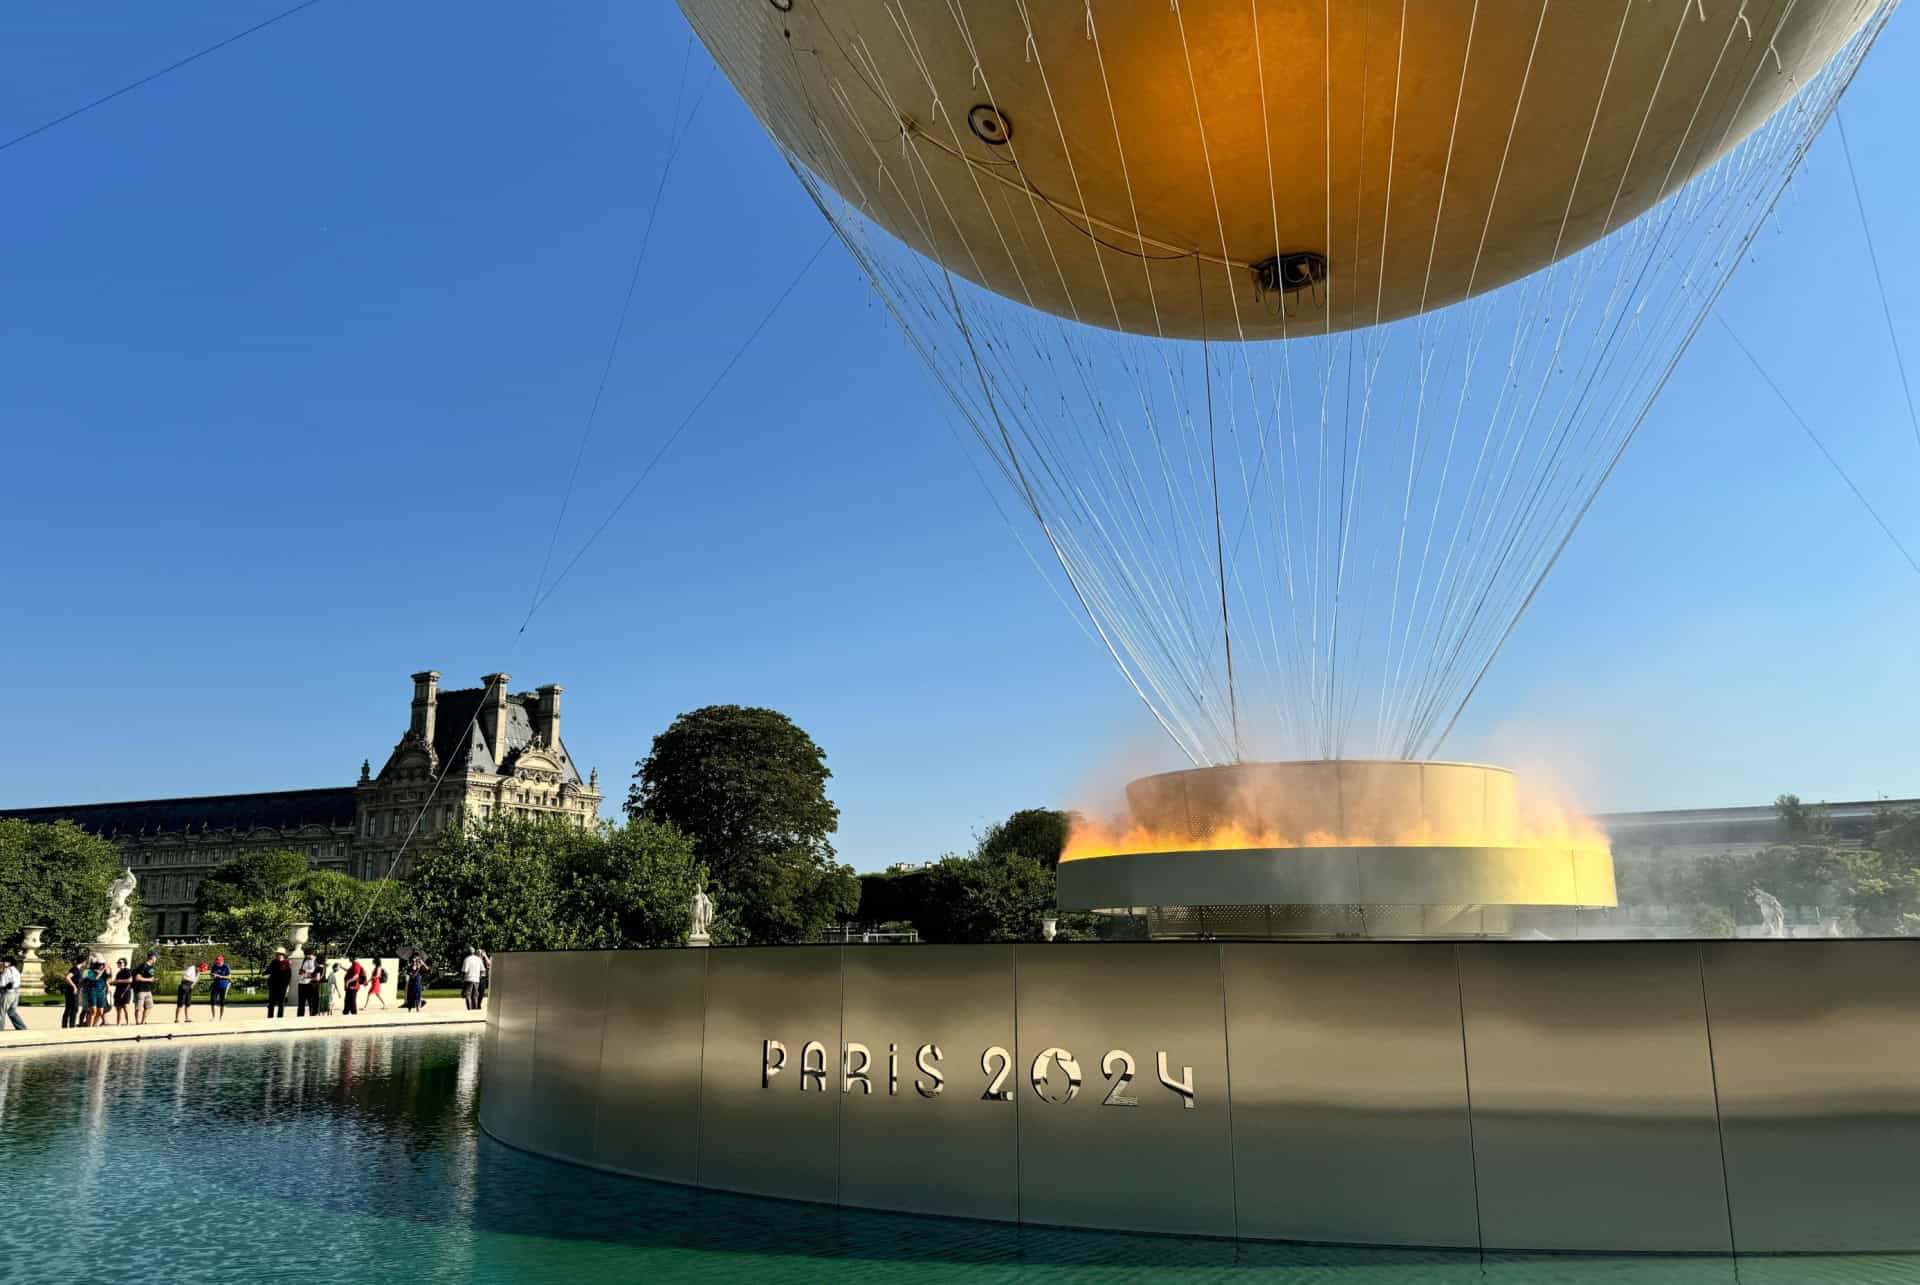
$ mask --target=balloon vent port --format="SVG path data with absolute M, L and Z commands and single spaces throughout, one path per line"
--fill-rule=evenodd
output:
M 1296 252 L 1272 257 L 1252 265 L 1257 297 L 1270 293 L 1291 294 L 1314 287 L 1326 280 L 1328 269 L 1327 257 L 1315 252 Z

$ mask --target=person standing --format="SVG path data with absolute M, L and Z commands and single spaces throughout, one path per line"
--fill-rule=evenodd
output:
M 283 1018 L 288 990 L 293 981 L 293 968 L 287 957 L 287 950 L 283 947 L 276 949 L 275 957 L 266 970 L 267 996 L 267 1017 L 272 1018 Z
M 84 960 L 72 964 L 61 979 L 61 987 L 65 1005 L 62 1021 L 62 1028 L 75 1028 L 83 1025 L 81 1005 L 82 980 L 84 973 Z
M 478 1010 L 480 1006 L 480 992 L 481 980 L 484 974 L 484 965 L 480 953 L 471 947 L 461 966 L 462 984 L 462 994 L 467 1010 Z
M 326 1012 L 331 1016 L 339 1016 L 344 1010 L 344 989 L 343 966 L 337 961 L 333 961 L 327 968 L 325 991 Z
M 481 948 L 478 952 L 481 960 L 482 967 L 479 991 L 479 998 L 481 1006 L 485 1003 L 490 982 L 491 964 L 490 953 Z
M 102 1027 L 107 1024 L 111 972 L 103 959 L 96 958 L 90 965 L 87 975 L 88 985 L 86 1001 L 89 1009 L 91 1026 Z
M 424 1011 L 424 992 L 426 971 L 423 957 L 416 951 L 410 959 L 406 985 L 406 1008 L 410 1011 Z
M 113 977 L 114 1025 L 128 1024 L 131 1019 L 130 1009 L 133 977 L 133 971 L 128 965 L 128 961 L 123 958 L 118 960 Z
M 197 963 L 189 962 L 181 975 L 176 996 L 176 1010 L 174 1016 L 174 1023 L 184 1020 L 190 1024 L 191 1020 L 190 1010 L 194 988 L 199 978 L 199 971 Z
M 231 982 L 231 969 L 222 955 L 217 955 L 209 971 L 210 984 L 209 1005 L 213 1018 L 219 1020 L 224 1018 L 225 1002 Z
M 363 985 L 366 979 L 366 971 L 357 959 L 350 957 L 345 977 L 345 995 L 344 1014 L 353 1015 L 358 1013 L 358 999 Z
M 317 958 L 310 953 L 302 957 L 298 970 L 298 995 L 295 1016 L 302 1017 L 319 1014 L 318 991 L 319 974 Z
M 134 970 L 132 982 L 134 1020 L 136 1025 L 144 1025 L 152 1008 L 153 994 L 157 981 L 157 954 L 149 952 L 142 964 Z
M 17 1007 L 22 982 L 20 973 L 12 958 L 0 959 L 0 1025 L 10 1021 L 13 1030 L 25 1030 L 26 1026 Z

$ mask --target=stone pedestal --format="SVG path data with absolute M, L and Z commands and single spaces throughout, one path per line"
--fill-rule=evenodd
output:
M 711 945 L 709 933 L 697 932 L 690 935 L 687 943 L 689 947 L 707 947 Z
M 43 942 L 45 926 L 25 926 L 24 933 L 22 959 L 20 965 L 22 980 L 21 995 L 38 995 L 44 988 L 43 966 L 38 951 Z

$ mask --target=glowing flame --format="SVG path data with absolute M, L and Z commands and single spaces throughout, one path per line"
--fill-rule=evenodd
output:
M 1590 817 L 1557 804 L 1542 801 L 1523 805 L 1514 824 L 1491 830 L 1444 830 L 1425 823 L 1398 832 L 1334 834 L 1318 828 L 1302 832 L 1258 831 L 1229 823 L 1202 833 L 1151 828 L 1128 821 L 1106 824 L 1076 814 L 1061 860 L 1072 860 L 1128 853 L 1175 852 L 1275 848 L 1315 848 L 1413 846 L 1499 847 L 1573 849 L 1606 852 L 1611 848 L 1606 834 Z

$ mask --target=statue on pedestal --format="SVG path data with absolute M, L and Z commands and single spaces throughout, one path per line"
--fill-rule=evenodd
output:
M 689 946 L 706 946 L 710 944 L 709 930 L 714 914 L 714 902 L 703 888 L 696 890 L 692 903 L 692 928 L 689 939 Z
M 96 943 L 100 948 L 115 949 L 129 946 L 132 911 L 130 901 L 138 882 L 128 866 L 120 876 L 111 883 L 108 890 L 109 902 L 106 924 Z

